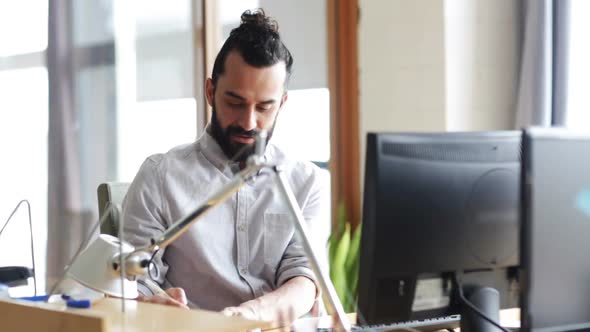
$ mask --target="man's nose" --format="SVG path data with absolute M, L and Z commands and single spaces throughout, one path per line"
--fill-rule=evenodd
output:
M 240 125 L 244 130 L 248 131 L 253 130 L 257 128 L 257 115 L 255 110 L 254 107 L 252 107 L 245 110 L 246 111 L 242 113 L 242 115 L 240 119 Z

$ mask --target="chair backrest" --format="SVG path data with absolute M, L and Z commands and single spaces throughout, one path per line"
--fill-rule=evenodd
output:
M 118 236 L 119 226 L 119 219 L 123 200 L 128 190 L 130 184 L 122 182 L 107 182 L 99 185 L 97 189 L 98 204 L 99 210 L 99 216 L 101 219 L 106 212 L 110 203 L 117 208 L 113 210 L 114 212 L 107 216 L 107 220 L 100 226 L 101 233 L 109 234 L 114 236 Z

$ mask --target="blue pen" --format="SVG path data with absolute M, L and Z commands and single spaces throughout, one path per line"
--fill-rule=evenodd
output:
M 67 307 L 72 308 L 89 308 L 91 307 L 91 303 L 90 300 L 87 299 L 79 300 L 70 299 L 66 301 L 66 303 Z

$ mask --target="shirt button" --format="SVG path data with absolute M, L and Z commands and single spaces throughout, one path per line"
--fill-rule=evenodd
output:
M 239 224 L 238 226 L 238 230 L 241 231 L 245 231 L 246 229 L 246 228 L 245 224 Z
M 247 269 L 245 268 L 241 268 L 240 271 L 241 274 L 247 274 Z

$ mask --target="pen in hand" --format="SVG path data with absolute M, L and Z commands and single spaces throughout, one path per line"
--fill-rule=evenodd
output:
M 181 288 L 171 288 L 166 291 L 161 288 L 158 284 L 148 278 L 142 281 L 148 289 L 155 295 L 153 296 L 139 296 L 138 300 L 145 302 L 147 302 L 168 305 L 189 309 L 187 305 L 187 299 L 184 290 Z

